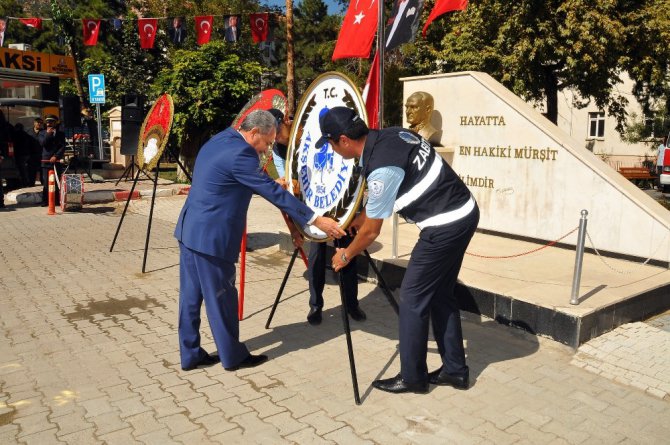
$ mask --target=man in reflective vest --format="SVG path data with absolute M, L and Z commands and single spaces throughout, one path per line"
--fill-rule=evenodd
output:
M 394 211 L 421 229 L 419 239 L 414 248 L 401 286 L 399 328 L 401 373 L 394 377 L 373 382 L 374 388 L 393 393 L 413 392 L 422 394 L 428 391 L 429 383 L 452 386 L 459 389 L 467 389 L 469 385 L 469 370 L 465 362 L 459 307 L 454 290 L 465 252 L 479 222 L 479 209 L 470 192 L 458 176 L 425 139 L 413 132 L 399 127 L 371 131 L 354 110 L 344 107 L 334 107 L 321 117 L 320 124 L 322 135 L 316 144 L 317 148 L 329 141 L 336 153 L 347 159 L 359 157 L 368 186 L 368 201 L 365 208 L 351 225 L 358 233 L 347 248 L 337 249 L 332 259 L 333 270 L 339 271 L 355 256 L 368 247 L 379 236 L 384 218 L 390 217 Z M 426 361 L 429 317 L 432 321 L 433 331 L 444 366 L 428 374 Z

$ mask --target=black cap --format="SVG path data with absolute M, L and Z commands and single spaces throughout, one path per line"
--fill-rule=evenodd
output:
M 361 120 L 356 111 L 347 107 L 339 106 L 341 107 L 335 107 L 320 115 L 319 121 L 322 135 L 316 142 L 316 148 L 320 148 L 331 139 L 335 140 L 353 126 L 357 122 Z
M 284 113 L 278 109 L 274 108 L 272 108 L 268 110 L 274 117 L 275 118 L 277 127 L 279 127 L 283 121 L 284 119 Z
M 52 114 L 50 114 L 46 116 L 45 121 L 58 121 L 58 117 Z

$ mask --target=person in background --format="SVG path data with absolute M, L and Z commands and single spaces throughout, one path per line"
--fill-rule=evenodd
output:
M 42 118 L 38 117 L 34 119 L 32 129 L 27 132 L 31 139 L 30 144 L 30 154 L 28 164 L 28 173 L 29 177 L 28 186 L 31 187 L 35 185 L 36 177 L 39 173 L 40 182 L 42 185 L 45 182 L 42 177 L 42 172 L 40 167 L 41 163 L 41 156 L 42 148 L 40 140 L 40 134 L 45 127 Z
M 24 130 L 23 124 L 17 123 L 14 127 L 14 149 L 16 165 L 20 177 L 21 187 L 26 187 L 34 185 L 35 174 L 32 175 L 33 184 L 30 184 L 29 164 L 31 151 L 31 145 L 33 140 Z
M 236 270 L 241 241 L 252 194 L 258 194 L 288 214 L 299 224 L 312 224 L 336 239 L 345 234 L 336 221 L 317 215 L 259 169 L 259 156 L 273 147 L 276 134 L 276 121 L 272 114 L 263 110 L 255 110 L 245 118 L 239 129 L 231 127 L 215 135 L 203 145 L 196 158 L 192 186 L 179 216 L 174 235 L 179 242 L 180 252 L 179 336 L 181 367 L 186 371 L 220 362 L 227 371 L 258 366 L 269 358 L 265 355 L 253 355 L 239 339 L 238 296 L 235 286 Z M 211 355 L 200 346 L 200 310 L 204 301 L 212 334 L 219 354 Z
M 4 192 L 3 185 L 2 170 L 1 166 L 4 158 L 8 156 L 8 150 L 9 144 L 12 140 L 13 129 L 9 123 L 5 120 L 4 114 L 0 109 L 0 208 L 5 208 L 4 199 Z
M 48 206 L 48 172 L 53 169 L 57 175 L 61 175 L 63 168 L 60 161 L 63 159 L 66 144 L 64 133 L 58 128 L 59 120 L 55 115 L 50 114 L 45 118 L 46 125 L 46 129 L 40 132 L 40 141 L 42 148 L 42 167 L 43 189 L 41 206 Z M 56 185 L 56 202 L 59 202 L 59 191 L 57 182 Z
M 324 304 L 323 295 L 326 279 L 326 243 L 311 242 L 308 260 L 308 277 L 310 296 L 309 303 L 310 309 L 307 316 L 308 323 L 312 325 L 319 325 L 322 321 L 322 311 Z M 273 148 L 273 162 L 277 171 L 279 182 L 287 187 L 285 177 L 285 163 L 290 133 L 291 119 L 285 119 L 283 112 L 276 109 L 269 109 L 277 121 L 278 129 L 275 146 Z M 342 276 L 347 313 L 356 321 L 363 321 L 367 318 L 365 312 L 359 307 L 358 296 L 358 286 L 357 265 L 355 257 L 341 272 Z M 302 235 L 289 220 L 289 228 L 294 246 L 299 248 L 304 244 Z M 339 239 L 339 245 L 347 247 L 352 239 L 348 234 Z
M 663 138 L 660 143 L 658 147 L 658 151 L 656 165 L 656 173 L 659 177 L 662 174 L 664 159 L 666 147 L 667 139 L 668 138 Z

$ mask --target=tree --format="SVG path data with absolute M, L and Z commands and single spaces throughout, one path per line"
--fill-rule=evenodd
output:
M 171 139 L 175 145 L 181 148 L 181 154 L 190 166 L 195 157 L 198 148 L 215 133 L 226 128 L 251 96 L 256 92 L 262 70 L 261 64 L 256 60 L 258 55 L 254 48 L 243 45 L 233 45 L 217 40 L 204 45 L 198 50 L 178 50 L 174 52 L 171 64 L 160 71 L 152 89 L 152 95 L 156 96 L 164 91 L 171 94 L 174 100 L 175 108 Z
M 633 118 L 633 124 L 627 126 L 628 138 L 638 139 L 650 136 L 665 137 L 670 129 L 670 12 L 667 1 L 651 0 L 644 0 L 641 6 L 640 1 L 631 1 L 623 2 L 627 10 L 624 20 L 626 27 L 626 54 L 622 59 L 622 66 L 629 74 L 635 84 L 633 92 L 643 108 L 642 124 Z
M 487 72 L 514 92 L 527 100 L 546 100 L 546 116 L 556 124 L 558 113 L 558 92 L 567 88 L 575 90 L 584 99 L 576 105 L 584 107 L 591 97 L 599 108 L 608 108 L 609 115 L 617 117 L 620 131 L 624 123 L 626 99 L 614 91 L 613 86 L 618 82 L 621 68 L 620 59 L 624 51 L 626 29 L 622 21 L 622 9 L 616 0 L 594 2 L 582 0 L 520 0 L 512 2 L 504 0 L 482 0 L 471 2 L 466 11 L 445 15 L 428 28 L 428 39 L 417 44 L 419 65 L 424 72 L 444 72 L 474 70 Z M 430 11 L 432 5 L 427 3 L 426 11 Z

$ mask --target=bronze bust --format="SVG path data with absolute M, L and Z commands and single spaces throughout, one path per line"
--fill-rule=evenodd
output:
M 430 120 L 434 107 L 434 99 L 429 93 L 418 91 L 409 96 L 405 104 L 406 118 L 410 129 L 416 132 L 427 140 L 433 143 L 439 143 L 439 140 L 435 140 L 439 135 L 438 130 L 432 126 Z

